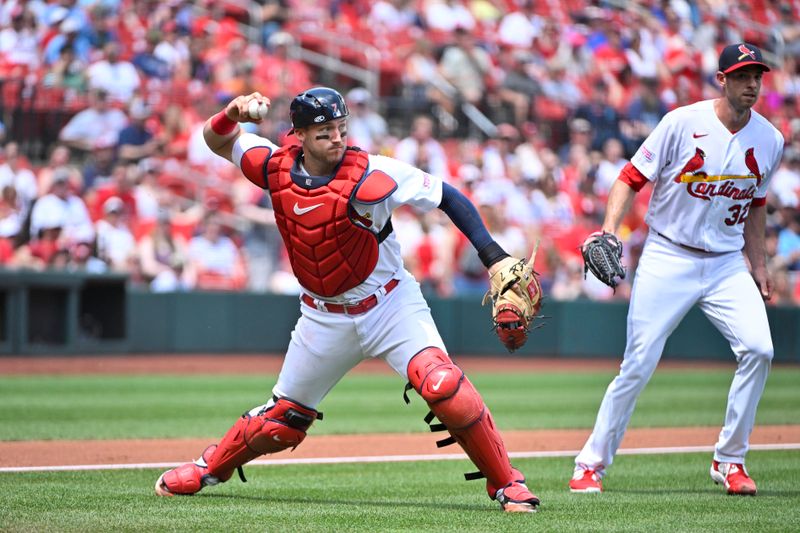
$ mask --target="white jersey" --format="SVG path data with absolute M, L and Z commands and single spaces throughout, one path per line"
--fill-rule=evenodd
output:
M 404 162 L 388 157 L 369 154 L 369 170 L 380 170 L 392 178 L 397 185 L 396 189 L 383 201 L 373 204 L 367 204 L 351 199 L 351 203 L 359 215 L 372 221 L 371 231 L 377 233 L 390 221 L 393 210 L 405 204 L 420 212 L 426 212 L 438 206 L 442 198 L 442 177 L 430 175 Z M 400 245 L 393 232 L 380 244 L 378 262 L 366 280 L 357 286 L 335 297 L 324 299 L 333 302 L 350 302 L 360 300 L 374 293 L 404 269 Z M 246 153 L 257 147 L 268 147 L 273 153 L 279 147 L 267 139 L 253 134 L 242 134 L 233 145 L 232 161 L 242 170 Z M 266 162 L 260 154 L 261 161 L 248 161 L 247 168 L 265 169 Z M 263 153 L 263 151 L 254 151 L 250 153 Z
M 743 228 L 751 203 L 763 204 L 771 175 L 779 166 L 784 142 L 780 132 L 754 110 L 746 126 L 732 134 L 717 117 L 711 99 L 673 110 L 666 115 L 633 156 L 631 162 L 646 178 L 655 183 L 645 221 L 651 228 L 674 242 L 712 252 L 740 251 L 744 245 Z

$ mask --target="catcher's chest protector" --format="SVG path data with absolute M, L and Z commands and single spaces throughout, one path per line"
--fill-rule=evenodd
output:
M 269 160 L 267 166 L 268 183 L 277 225 L 281 233 L 295 275 L 302 286 L 323 297 L 335 296 L 355 287 L 367 278 L 377 264 L 379 243 L 376 233 L 352 223 L 349 202 L 351 195 L 368 168 L 368 154 L 356 149 L 346 149 L 344 158 L 334 177 L 326 185 L 310 189 L 303 188 L 293 182 L 290 171 L 300 151 L 298 146 L 279 149 Z

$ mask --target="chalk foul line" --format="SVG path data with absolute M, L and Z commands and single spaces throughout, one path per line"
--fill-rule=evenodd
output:
M 450 460 L 462 460 L 468 457 L 462 453 L 455 454 L 434 454 L 367 456 L 327 457 L 292 459 L 267 459 L 251 461 L 248 466 L 265 466 L 325 464 L 404 462 Z M 11 467 L 0 467 L 0 473 L 110 470 L 153 469 L 171 468 L 181 464 L 172 462 L 155 462 L 150 463 L 101 464 L 89 465 L 66 465 Z M 682 446 L 680 447 L 652 447 L 619 449 L 618 455 L 645 455 L 713 452 L 714 446 Z M 543 451 L 509 452 L 510 458 L 529 458 L 570 457 L 578 454 L 580 450 L 559 450 L 555 451 Z M 783 443 L 779 444 L 752 444 L 749 450 L 756 451 L 795 450 L 800 449 L 800 443 Z

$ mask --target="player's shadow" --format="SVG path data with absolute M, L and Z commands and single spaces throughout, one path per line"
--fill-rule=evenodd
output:
M 413 508 L 450 509 L 456 511 L 474 511 L 489 510 L 496 511 L 496 507 L 492 505 L 443 504 L 435 502 L 407 500 L 378 500 L 350 499 L 346 500 L 336 499 L 311 498 L 276 496 L 268 494 L 264 496 L 214 493 L 207 493 L 200 497 L 258 501 L 259 502 L 269 501 L 294 504 L 296 503 L 308 505 L 313 504 L 319 504 L 335 506 L 352 505 L 382 507 L 391 506 Z

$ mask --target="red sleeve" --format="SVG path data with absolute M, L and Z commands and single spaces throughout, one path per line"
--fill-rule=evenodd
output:
M 248 150 L 243 154 L 240 167 L 245 177 L 254 184 L 263 189 L 268 189 L 266 173 L 266 164 L 273 152 L 270 148 L 262 146 L 257 146 Z
M 766 205 L 766 196 L 762 198 L 753 198 L 752 202 L 751 203 L 751 207 L 758 207 Z
M 648 180 L 640 171 L 629 162 L 628 162 L 621 171 L 618 177 L 619 180 L 625 183 L 632 189 L 637 192 L 639 191 L 647 184 Z

